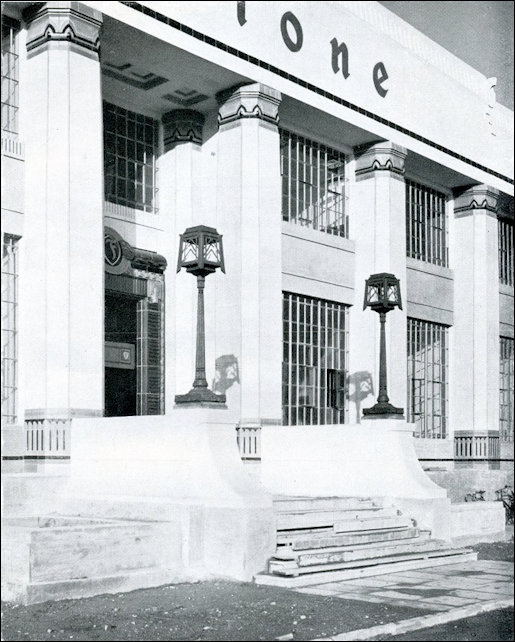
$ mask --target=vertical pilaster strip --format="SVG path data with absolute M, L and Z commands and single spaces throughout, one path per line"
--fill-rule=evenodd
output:
M 101 102 L 101 79 L 98 53 L 102 13 L 76 2 L 48 2 L 29 9 L 25 17 L 28 25 L 26 76 L 26 187 L 25 233 L 23 241 L 20 317 L 20 358 L 23 362 L 26 418 L 47 419 L 87 415 L 101 415 L 103 411 L 103 316 L 104 312 L 102 203 L 103 199 L 103 136 Z
M 205 220 L 199 220 L 203 188 L 201 166 L 204 118 L 200 112 L 180 109 L 166 113 L 162 116 L 164 152 L 160 160 L 160 200 L 161 210 L 166 213 L 165 227 L 167 251 L 171 257 L 170 263 L 176 266 L 179 236 L 187 228 L 197 224 L 206 224 Z M 185 273 L 180 275 L 173 274 L 167 281 L 167 312 L 165 320 L 166 364 L 166 389 L 165 408 L 173 408 L 175 395 L 187 393 L 194 379 L 195 359 L 196 288 L 195 280 Z M 214 202 L 210 205 L 214 211 Z
M 282 313 L 281 248 L 281 181 L 279 159 L 278 113 L 281 97 L 278 91 L 259 83 L 229 89 L 219 95 L 218 172 L 217 199 L 217 228 L 224 236 L 226 275 L 216 283 L 216 358 L 219 363 L 230 360 L 238 365 L 239 383 L 234 383 L 226 391 L 228 407 L 234 409 L 241 425 L 257 425 L 281 422 Z
M 356 303 L 350 310 L 350 325 L 349 374 L 356 382 L 356 390 L 351 391 L 354 400 L 349 409 L 349 423 L 359 422 L 363 408 L 374 405 L 378 392 L 379 380 L 379 338 L 380 326 L 377 316 L 368 309 L 363 311 L 361 304 L 366 280 L 371 274 L 384 272 L 393 273 L 400 281 L 402 301 L 406 301 L 405 189 L 404 168 L 407 149 L 388 141 L 383 141 L 355 149 L 354 169 L 355 181 L 351 188 L 351 210 L 353 237 L 356 243 L 355 293 Z M 396 309 L 389 315 L 386 327 L 386 344 L 388 383 L 388 395 L 393 406 L 404 407 L 406 402 L 407 328 L 405 313 Z M 359 390 L 359 381 L 367 382 L 372 374 L 373 390 L 368 389 Z
M 499 286 L 497 208 L 498 191 L 486 185 L 477 185 L 466 189 L 455 191 L 454 205 L 453 236 L 460 241 L 455 243 L 453 261 L 455 294 L 454 313 L 453 380 L 451 386 L 454 430 L 485 434 L 489 431 L 499 431 Z

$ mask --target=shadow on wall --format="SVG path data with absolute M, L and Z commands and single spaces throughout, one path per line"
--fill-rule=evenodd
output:
M 224 393 L 235 383 L 239 383 L 239 367 L 237 358 L 231 354 L 229 355 L 223 355 L 217 358 L 215 362 L 215 376 L 212 385 L 213 392 L 220 394 Z
M 360 423 L 361 417 L 361 403 L 370 395 L 374 395 L 374 390 L 372 376 L 370 372 L 366 371 L 359 371 L 349 375 L 347 384 L 348 388 L 348 400 L 356 404 L 356 419 L 357 423 Z

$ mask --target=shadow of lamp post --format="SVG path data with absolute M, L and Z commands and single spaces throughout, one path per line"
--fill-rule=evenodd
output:
M 390 404 L 387 389 L 386 346 L 385 330 L 386 314 L 396 307 L 402 308 L 400 287 L 399 280 L 392 274 L 386 273 L 372 274 L 366 281 L 363 310 L 368 307 L 380 314 L 380 353 L 379 376 L 379 393 L 376 404 L 370 408 L 363 409 L 363 415 L 372 418 L 387 418 L 393 415 L 402 416 L 404 411 L 402 408 L 397 408 Z
M 216 394 L 208 388 L 205 370 L 205 335 L 204 312 L 204 294 L 205 278 L 219 267 L 225 274 L 222 240 L 222 236 L 213 228 L 202 226 L 194 226 L 186 229 L 184 233 L 180 235 L 180 242 L 177 269 L 177 273 L 183 268 L 197 277 L 198 300 L 197 309 L 197 327 L 195 373 L 195 378 L 192 389 L 186 395 L 175 395 L 175 401 L 176 405 L 225 408 L 226 394 Z

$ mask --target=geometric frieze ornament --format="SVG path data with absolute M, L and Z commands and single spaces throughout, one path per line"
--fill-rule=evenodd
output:
M 170 93 L 161 96 L 170 102 L 174 102 L 183 107 L 187 108 L 200 102 L 202 102 L 208 98 L 207 95 L 188 88 L 181 88 L 183 89 L 178 89 Z
M 282 97 L 280 92 L 261 83 L 255 83 L 246 85 L 233 87 L 218 93 L 217 98 L 219 105 L 218 123 L 220 127 L 241 119 L 255 118 L 272 125 L 277 126 L 279 122 L 278 110 Z
M 497 203 L 499 195 L 499 190 L 483 184 L 473 186 L 454 190 L 454 212 L 455 216 L 460 217 L 470 215 L 476 210 L 484 210 L 492 216 L 497 216 Z
M 200 113 L 196 111 L 184 109 L 170 111 L 162 116 L 164 145 L 165 152 L 170 150 L 180 143 L 190 142 L 201 145 L 203 138 L 203 126 L 206 118 Z
M 355 156 L 356 164 L 355 175 L 358 177 L 368 177 L 375 172 L 382 171 L 392 172 L 393 176 L 400 178 L 404 178 L 405 168 L 405 159 L 407 155 L 407 149 L 389 141 L 382 141 L 375 143 L 366 145 L 355 148 Z
M 106 62 L 102 64 L 102 70 L 105 75 L 113 78 L 137 88 L 146 91 L 162 84 L 168 81 L 168 79 L 134 67 L 132 64 L 128 63 L 117 65 Z
M 46 49 L 53 43 L 69 43 L 73 50 L 84 55 L 98 59 L 99 42 L 99 34 L 102 23 L 102 13 L 78 2 L 48 2 L 38 4 L 25 10 L 23 15 L 28 25 L 27 40 L 26 48 L 29 53 L 29 57 Z

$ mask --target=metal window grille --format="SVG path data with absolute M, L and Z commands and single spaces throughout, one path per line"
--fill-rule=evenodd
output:
M 406 180 L 406 234 L 407 256 L 412 258 L 446 267 L 448 266 L 448 248 L 446 210 L 446 198 L 444 194 L 433 189 L 410 180 Z
M 348 307 L 338 303 L 285 292 L 283 296 L 283 377 L 282 381 L 283 421 L 284 425 L 312 425 L 344 423 L 346 414 L 345 367 L 347 356 L 347 313 Z
M 17 40 L 17 34 L 19 30 L 19 24 L 6 16 L 2 16 L 2 62 L 1 85 L 2 104 L 1 108 L 2 130 L 11 134 L 18 134 L 18 115 L 19 101 L 18 97 L 19 81 L 19 60 Z
M 284 130 L 280 130 L 282 193 L 282 219 L 288 221 L 337 236 L 348 237 L 348 218 L 345 205 L 345 155 L 338 151 Z
M 415 319 L 408 318 L 408 400 L 407 404 L 408 412 L 408 421 L 416 424 L 415 436 L 422 438 L 444 439 L 447 434 L 448 396 L 448 332 L 445 326 Z
M 104 157 L 105 197 L 107 201 L 149 212 L 157 212 L 157 186 L 158 122 L 150 118 L 104 102 Z
M 18 278 L 17 239 L 11 236 L 4 236 L 2 260 L 2 395 L 2 423 L 16 423 L 17 419 L 16 409 L 17 397 L 17 307 L 18 301 L 17 282 Z
M 500 408 L 500 422 L 499 426 L 500 438 L 503 441 L 512 442 L 514 430 L 514 339 L 505 337 L 500 337 Z
M 510 286 L 514 286 L 514 260 L 513 251 L 514 245 L 513 222 L 499 217 L 498 222 L 498 244 L 499 266 L 499 277 L 501 283 Z

